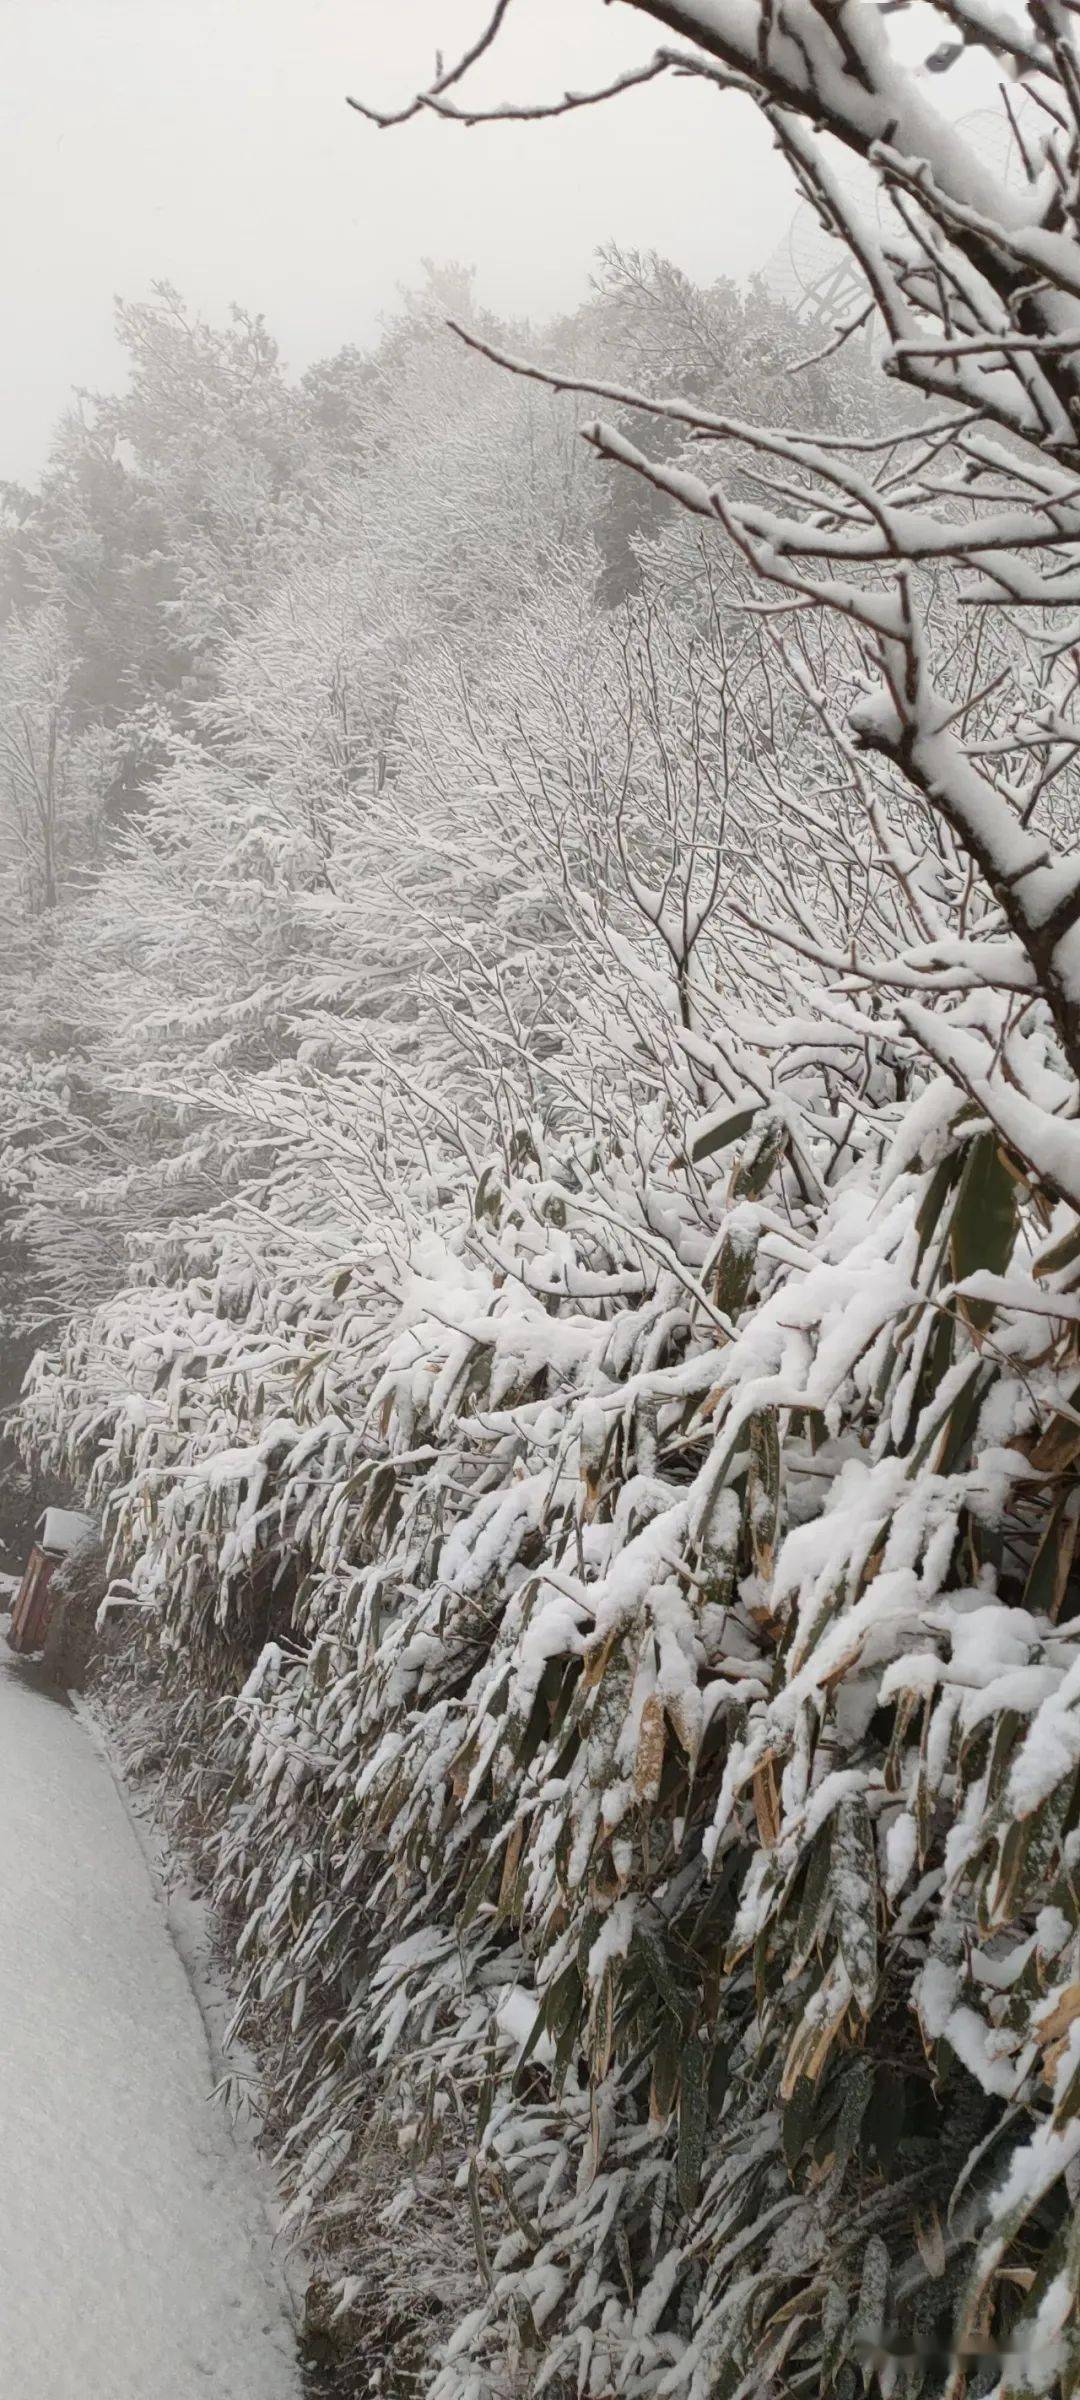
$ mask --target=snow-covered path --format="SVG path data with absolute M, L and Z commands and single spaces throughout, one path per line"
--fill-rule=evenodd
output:
M 139 1845 L 107 1767 L 75 1713 L 31 1687 L 0 1645 L 0 2393 L 4 2400 L 300 2400 L 295 2346 L 251 2161 L 233 2141 L 222 2108 L 210 2100 L 212 2069 L 202 2022 Z

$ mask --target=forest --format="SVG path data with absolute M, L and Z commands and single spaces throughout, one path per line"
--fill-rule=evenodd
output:
M 930 65 L 900 66 L 871 0 L 692 0 L 640 9 L 677 40 L 622 83 L 689 73 L 753 94 L 852 284 L 835 325 L 761 279 L 695 284 L 662 257 L 608 247 L 579 308 L 543 328 L 496 320 L 462 266 L 426 264 L 377 339 L 290 376 L 260 316 L 208 323 L 169 285 L 118 309 L 127 383 L 66 416 L 35 488 L 4 485 L 0 548 L 0 1208 L 6 1553 L 17 1564 L 42 1496 L 93 1510 L 101 1534 L 71 1582 L 96 1689 L 213 1897 L 293 2235 L 316 2261 L 319 2325 L 357 2392 L 447 2400 L 687 2400 L 1075 2392 L 1080 2381 L 1080 813 L 1080 69 L 1069 8 L 947 0 Z M 992 172 L 948 120 L 948 70 L 972 46 L 994 64 L 1015 173 Z M 442 69 L 422 104 L 472 124 L 468 60 Z M 874 208 L 844 178 L 845 151 L 874 179 Z

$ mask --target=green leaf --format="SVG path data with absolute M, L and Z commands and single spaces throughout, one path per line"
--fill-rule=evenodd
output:
M 1013 1253 L 1019 1217 L 1019 1185 L 993 1132 L 977 1135 L 969 1145 L 951 1218 L 949 1236 L 950 1269 L 956 1282 L 979 1270 L 1003 1274 Z M 961 1305 L 968 1322 L 978 1330 L 988 1325 L 994 1315 L 992 1302 L 963 1301 Z
M 679 2119 L 676 2180 L 679 2205 L 687 2215 L 692 2214 L 698 2200 L 707 2120 L 707 2086 L 705 2052 L 696 2036 L 684 2045 L 680 2061 Z
M 934 1462 L 935 1472 L 942 1474 L 954 1473 L 963 1464 L 971 1464 L 972 1445 L 984 1400 L 995 1378 L 995 1370 L 985 1370 L 977 1360 L 973 1372 L 968 1376 L 956 1397 L 945 1421 Z
M 831 1850 L 831 1823 L 828 1819 L 813 1841 L 805 1871 L 792 1948 L 787 1961 L 789 1971 L 794 1974 L 804 1965 L 817 1943 L 832 1905 L 829 1871 Z
M 640 1956 L 653 1986 L 676 2021 L 685 2026 L 692 2002 L 685 1988 L 680 1985 L 674 1974 L 664 1945 L 655 1934 L 640 1926 L 635 1929 L 631 1944 L 631 1955 Z
M 820 2370 L 821 2389 L 826 2393 L 831 2390 L 846 2348 L 849 2322 L 849 2312 L 846 2294 L 838 2284 L 831 2282 L 827 2286 L 822 2313 L 822 2346 Z
M 756 1101 L 750 1105 L 740 1108 L 708 1127 L 692 1140 L 685 1155 L 690 1162 L 696 1164 L 720 1151 L 741 1138 L 749 1131 L 761 1109 L 761 1101 Z
M 473 1215 L 475 1222 L 485 1218 L 497 1229 L 501 1215 L 503 1195 L 499 1181 L 499 1169 L 495 1164 L 489 1164 L 483 1170 L 479 1178 L 473 1200 Z
M 846 2167 L 856 2147 L 874 2087 L 874 2069 L 864 2056 L 856 2056 L 845 2064 L 842 2098 L 830 2144 L 831 2153 L 838 2168 Z
M 677 2029 L 671 2018 L 665 2015 L 662 2020 L 654 2051 L 651 2090 L 651 2106 L 653 2115 L 661 2121 L 666 2121 L 674 2104 L 679 2075 L 680 2041 Z
M 545 2029 L 553 2037 L 563 2029 L 567 2022 L 576 2022 L 581 2010 L 583 1997 L 583 1984 L 575 1961 L 571 1960 L 563 1969 L 546 1993 L 541 2007 Z
M 604 1922 L 602 1912 L 593 1904 L 585 1910 L 581 1923 L 576 1952 L 576 1967 L 583 1988 L 586 1982 L 588 1957 Z
M 756 1412 L 750 1420 L 750 1460 L 747 1489 L 747 1512 L 752 1551 L 757 1571 L 765 1583 L 771 1580 L 781 1528 L 781 1458 L 777 1410 L 771 1408 Z
M 562 2028 L 556 2046 L 552 2070 L 552 2078 L 555 2091 L 561 2093 L 570 2063 L 579 2045 L 581 2028 L 581 2017 L 579 2012 L 571 2012 Z
M 1052 1245 L 1050 1249 L 1040 1252 L 1032 1262 L 1032 1274 L 1040 1280 L 1057 1274 L 1067 1267 L 1080 1262 L 1080 1220 L 1076 1221 L 1071 1230 Z
M 591 2034 L 591 2072 L 595 2081 L 603 2082 L 610 2067 L 613 2047 L 616 1982 L 614 1965 L 609 1961 L 605 1966 L 594 1999 Z
M 1075 1494 L 1066 1493 L 1053 1509 L 1036 1550 L 1024 1590 L 1023 1605 L 1033 1613 L 1046 1615 L 1056 1620 L 1065 1594 L 1076 1548 L 1078 1527 Z
M 935 1400 L 953 1360 L 957 1329 L 953 1316 L 947 1312 L 937 1312 L 920 1360 L 915 1389 L 897 1446 L 902 1455 L 911 1449 L 924 1412 Z M 928 1431 L 921 1431 L 916 1463 L 922 1464 L 937 1430 L 938 1420 L 935 1416 Z
M 877 1912 L 878 1883 L 874 1837 L 865 1800 L 859 1794 L 846 1796 L 835 1812 L 830 1874 L 839 1949 L 857 2002 L 863 2014 L 868 2016 L 876 1996 L 878 1979 Z
M 766 1188 L 787 1145 L 788 1135 L 787 1127 L 782 1118 L 769 1114 L 747 1145 L 732 1175 L 728 1196 L 730 1201 L 759 1198 Z
M 458 1921 L 460 1927 L 465 1928 L 475 1919 L 500 1866 L 500 1856 L 496 1853 L 491 1853 L 484 1860 L 468 1886 L 462 1905 Z
M 718 1253 L 713 1285 L 716 1304 L 729 1317 L 733 1317 L 745 1304 L 753 1278 L 757 1253 L 757 1238 L 748 1238 L 741 1229 L 737 1236 L 725 1234 Z
M 818 2086 L 803 2076 L 796 2084 L 792 2094 L 782 2111 L 781 2134 L 783 2152 L 789 2171 L 793 2172 L 811 2137 L 816 2107 L 819 2097 Z
M 511 1165 L 517 1169 L 529 1164 L 533 1164 L 539 1167 L 541 1163 L 531 1128 L 522 1122 L 515 1130 L 511 1138 L 509 1153 Z
M 962 1151 L 951 1151 L 937 1166 L 930 1178 L 916 1217 L 916 1229 L 918 1237 L 917 1266 L 921 1264 L 928 1245 L 940 1220 L 946 1200 L 958 1181 L 963 1155 Z
M 467 2185 L 469 2210 L 477 2259 L 482 2278 L 490 2291 L 493 2281 L 481 2210 L 478 2172 L 475 2157 L 469 2163 Z
M 890 2174 L 904 2132 L 906 2112 L 906 2081 L 890 2067 L 881 2067 L 874 2073 L 868 2070 L 869 2093 L 862 2127 L 865 2144 L 870 2146 L 883 2175 Z
M 709 2066 L 707 2100 L 708 2122 L 713 2125 L 718 2121 L 726 2098 L 729 2082 L 729 2049 L 719 2043 L 713 2051 Z
M 478 2097 L 475 2139 L 477 2146 L 481 2141 L 490 2118 L 495 2095 L 497 2071 L 497 2043 L 494 2026 L 485 2051 L 485 2073 Z M 541 2025 L 538 2011 L 532 2031 L 537 2031 Z M 434 2074 L 431 2081 L 434 2088 L 435 2080 Z
M 875 2347 L 879 2344 L 886 2325 L 890 2274 L 889 2254 L 880 2236 L 871 2235 L 865 2248 L 859 2299 L 856 2316 L 856 2334 L 861 2341 Z

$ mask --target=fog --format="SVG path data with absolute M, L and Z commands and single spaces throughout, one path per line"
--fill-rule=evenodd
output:
M 0 393 L 0 475 L 31 478 L 44 462 L 51 427 L 76 386 L 114 386 L 122 368 L 111 330 L 113 297 L 142 298 L 156 279 L 170 279 L 195 307 L 218 314 L 233 300 L 265 313 L 292 366 L 369 335 L 425 255 L 476 264 L 480 298 L 501 311 L 541 316 L 578 300 L 598 244 L 616 234 L 622 246 L 658 247 L 696 277 L 752 271 L 781 239 L 792 209 L 790 184 L 749 104 L 682 83 L 662 86 L 542 127 L 456 128 L 426 120 L 382 134 L 346 107 L 347 92 L 390 103 L 430 76 L 437 43 L 451 53 L 483 18 L 476 0 L 415 0 L 391 10 L 372 0 L 1 0 L 0 210 L 14 233 L 4 273 L 5 352 L 18 366 Z M 519 0 L 495 60 L 471 88 L 488 99 L 586 87 L 649 53 L 656 31 L 628 9 L 582 11 L 579 0 Z

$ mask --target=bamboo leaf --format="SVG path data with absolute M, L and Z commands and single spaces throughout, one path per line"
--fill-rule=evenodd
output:
M 777 1410 L 770 1409 L 757 1412 L 750 1420 L 750 1460 L 747 1491 L 747 1513 L 752 1552 L 756 1568 L 764 1583 L 771 1582 L 781 1524 L 781 1457 Z
M 728 1189 L 729 1202 L 761 1198 L 787 1146 L 788 1132 L 783 1118 L 769 1112 L 748 1142 L 733 1172 Z
M 634 1787 L 639 1801 L 651 1805 L 658 1799 L 665 1748 L 665 1721 L 663 1705 L 657 1693 L 651 1692 L 647 1696 L 642 1708 L 634 1768 Z
M 1015 1242 L 1019 1215 L 1017 1181 L 994 1134 L 987 1132 L 976 1136 L 969 1144 L 950 1223 L 949 1248 L 951 1273 L 956 1283 L 980 1269 L 1002 1274 L 1009 1263 Z M 961 1299 L 960 1310 L 974 1329 L 984 1329 L 993 1319 L 993 1303 Z
M 478 2265 L 484 2282 L 489 2290 L 494 2286 L 482 2215 L 478 2170 L 475 2157 L 470 2160 L 467 2179 L 468 2203 L 472 2230 Z
M 691 1163 L 698 1164 L 740 1139 L 750 1130 L 761 1110 L 761 1102 L 756 1102 L 738 1109 L 706 1127 L 692 1138 L 685 1155 Z
M 783 2109 L 781 2130 L 782 2148 L 789 2171 L 793 2171 L 810 2140 L 818 2094 L 816 2086 L 804 2077 L 796 2083 L 793 2093 Z
M 864 2016 L 869 2014 L 877 1993 L 878 1971 L 877 1915 L 878 1901 L 877 1867 L 873 1832 L 865 1800 L 859 1794 L 844 1797 L 835 1813 L 830 1875 L 838 1943 L 855 1999 Z
M 1023 1604 L 1031 1613 L 1045 1615 L 1056 1621 L 1065 1595 L 1076 1549 L 1078 1525 L 1076 1494 L 1071 1492 L 1060 1499 L 1050 1514 L 1031 1565 L 1023 1597 Z
M 827 2286 L 822 2313 L 822 2346 L 820 2370 L 820 2384 L 823 2392 L 830 2392 L 834 2385 L 837 2372 L 846 2350 L 849 2325 L 849 2310 L 847 2297 L 841 2286 L 831 2281 Z
M 707 2090 L 705 2053 L 699 2040 L 694 2037 L 684 2045 L 680 2058 L 679 2119 L 677 2162 L 677 2189 L 680 2206 L 687 2215 L 693 2214 L 699 2193 L 707 2119 Z
M 671 2017 L 664 2015 L 654 2051 L 650 2093 L 650 2117 L 653 2123 L 659 2125 L 666 2124 L 674 2104 L 679 2081 L 680 2041 L 677 2028 Z

